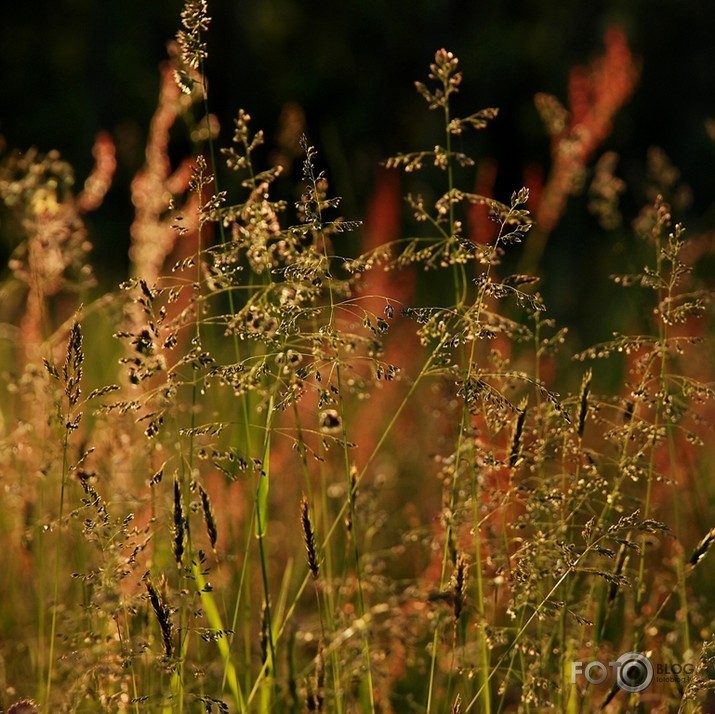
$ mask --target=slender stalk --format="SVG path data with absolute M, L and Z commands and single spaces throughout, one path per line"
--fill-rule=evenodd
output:
M 61 482 L 59 499 L 58 520 L 58 531 L 56 545 L 53 584 L 53 594 L 51 612 L 50 637 L 50 644 L 47 668 L 47 675 L 44 700 L 44 709 L 48 712 L 52 710 L 51 703 L 52 678 L 54 665 L 55 645 L 57 633 L 57 612 L 59 601 L 60 566 L 63 550 L 63 544 L 65 495 L 68 465 L 69 430 L 65 427 L 63 440 L 62 455 Z M 70 420 L 69 399 L 65 415 L 65 424 Z

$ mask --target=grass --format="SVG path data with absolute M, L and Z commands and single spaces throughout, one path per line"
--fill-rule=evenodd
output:
M 496 109 L 455 117 L 453 101 L 463 81 L 456 56 L 440 49 L 418 91 L 437 118 L 436 146 L 387 159 L 386 169 L 425 176 L 405 200 L 411 214 L 405 234 L 377 242 L 359 221 L 341 217 L 316 150 L 305 136 L 294 136 L 303 160 L 299 187 L 283 185 L 281 165 L 261 166 L 263 136 L 240 109 L 229 146 L 214 131 L 203 67 L 210 19 L 205 1 L 188 0 L 150 136 L 146 166 L 136 181 L 131 274 L 118 291 L 95 298 L 83 214 L 100 204 L 112 173 L 112 144 L 103 136 L 93 181 L 75 197 L 71 169 L 55 154 L 6 157 L 0 171 L 0 194 L 23 235 L 1 289 L 8 312 L 3 350 L 7 388 L 2 395 L 4 592 L 0 616 L 0 706 L 10 711 L 467 712 L 709 711 L 712 706 L 714 601 L 706 562 L 715 539 L 707 441 L 713 398 L 708 296 L 693 276 L 707 241 L 688 241 L 670 206 L 658 191 L 633 224 L 646 263 L 639 273 L 612 276 L 642 313 L 628 332 L 575 354 L 539 293 L 538 263 L 576 175 L 585 172 L 597 140 L 566 156 L 578 139 L 556 99 L 539 96 L 553 142 L 556 170 L 534 222 L 530 189 L 518 187 L 506 202 L 464 188 L 476 162 L 458 149 L 469 132 L 487 130 Z M 170 126 L 192 104 L 204 111 L 193 133 L 204 149 L 172 172 L 166 155 Z M 622 186 L 611 154 L 596 169 L 596 213 L 613 227 Z M 634 84 L 627 72 L 616 98 L 592 112 L 601 133 Z M 587 679 L 593 660 L 606 663 L 601 684 Z M 521 252 L 524 272 L 508 275 L 509 254 Z M 644 659 L 655 669 L 652 683 L 639 687 Z M 363 251 L 347 254 L 348 235 L 358 235 Z M 608 665 L 631 652 L 630 669 Z

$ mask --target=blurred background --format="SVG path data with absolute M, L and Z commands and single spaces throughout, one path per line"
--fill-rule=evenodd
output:
M 488 168 L 481 182 L 495 197 L 505 200 L 522 184 L 546 183 L 553 166 L 552 142 L 534 103 L 536 93 L 550 93 L 569 109 L 569 87 L 576 67 L 591 68 L 604 56 L 606 33 L 615 28 L 623 33 L 638 77 L 632 90 L 607 125 L 604 138 L 587 157 L 584 189 L 568 199 L 537 263 L 548 305 L 559 321 L 577 329 L 584 324 L 597 325 L 609 290 L 608 273 L 638 268 L 641 263 L 629 223 L 648 198 L 648 151 L 656 145 L 680 172 L 671 186 L 678 196 L 676 218 L 685 221 L 691 235 L 713 226 L 715 143 L 708 133 L 708 120 L 715 119 L 715 3 L 699 0 L 596 0 L 586 3 L 565 3 L 560 0 L 392 0 L 383 4 L 346 0 L 339 3 L 309 3 L 298 0 L 212 0 L 208 9 L 213 19 L 208 38 L 209 109 L 221 123 L 220 146 L 230 143 L 233 116 L 241 106 L 267 134 L 266 161 L 288 109 L 304 115 L 305 128 L 331 181 L 333 191 L 343 196 L 342 214 L 364 219 L 379 184 L 381 160 L 398 152 L 431 148 L 444 137 L 439 120 L 414 90 L 413 80 L 424 80 L 435 51 L 444 46 L 459 56 L 465 79 L 455 105 L 465 114 L 493 105 L 502 111 L 489 128 L 459 145 L 481 161 L 465 181 L 478 183 L 480 166 Z M 126 274 L 132 207 L 129 190 L 131 178 L 143 164 L 147 136 L 160 87 L 160 64 L 167 59 L 167 43 L 177 32 L 182 4 L 176 0 L 32 0 L 6 4 L 0 26 L 2 88 L 0 92 L 0 128 L 5 150 L 56 149 L 74 167 L 79 188 L 93 167 L 92 147 L 98 132 L 109 132 L 117 149 L 117 171 L 103 205 L 86 217 L 93 245 L 92 262 L 104 288 Z M 609 150 L 618 154 L 614 172 L 627 183 L 620 199 L 623 221 L 604 230 L 590 209 L 587 186 L 599 157 Z M 193 150 L 185 127 L 173 127 L 172 158 L 178 161 Z M 1 224 L 4 255 L 11 253 L 15 239 Z M 603 285 L 582 278 L 603 275 Z M 415 189 L 401 179 L 400 192 Z

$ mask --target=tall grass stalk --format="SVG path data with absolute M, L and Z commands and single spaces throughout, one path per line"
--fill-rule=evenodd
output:
M 65 359 L 61 373 L 46 359 L 45 366 L 51 377 L 61 383 L 64 392 L 63 407 L 61 412 L 63 436 L 62 443 L 62 464 L 60 474 L 60 483 L 54 575 L 53 580 L 53 593 L 51 609 L 50 640 L 44 703 L 45 709 L 49 711 L 51 704 L 52 681 L 55 661 L 55 644 L 57 636 L 57 614 L 60 604 L 59 593 L 61 574 L 61 563 L 63 556 L 63 536 L 64 528 L 66 488 L 69 471 L 69 448 L 70 434 L 77 429 L 83 413 L 76 409 L 80 399 L 84 356 L 82 344 L 82 332 L 79 323 L 75 322 L 69 336 Z

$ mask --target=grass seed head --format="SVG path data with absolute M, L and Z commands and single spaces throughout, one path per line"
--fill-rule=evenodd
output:
M 185 529 L 186 523 L 184 513 L 180 482 L 177 476 L 174 479 L 174 495 L 173 518 L 173 551 L 177 565 L 181 566 L 183 559 L 185 544 Z
M 209 496 L 203 486 L 199 485 L 199 490 L 204 518 L 206 525 L 208 535 L 212 549 L 215 549 L 217 538 L 217 529 L 215 517 Z
M 300 508 L 301 514 L 301 526 L 306 549 L 309 568 L 314 580 L 317 580 L 319 576 L 319 565 L 315 541 L 315 536 L 310 516 L 309 505 L 307 498 L 304 495 L 301 500 Z

